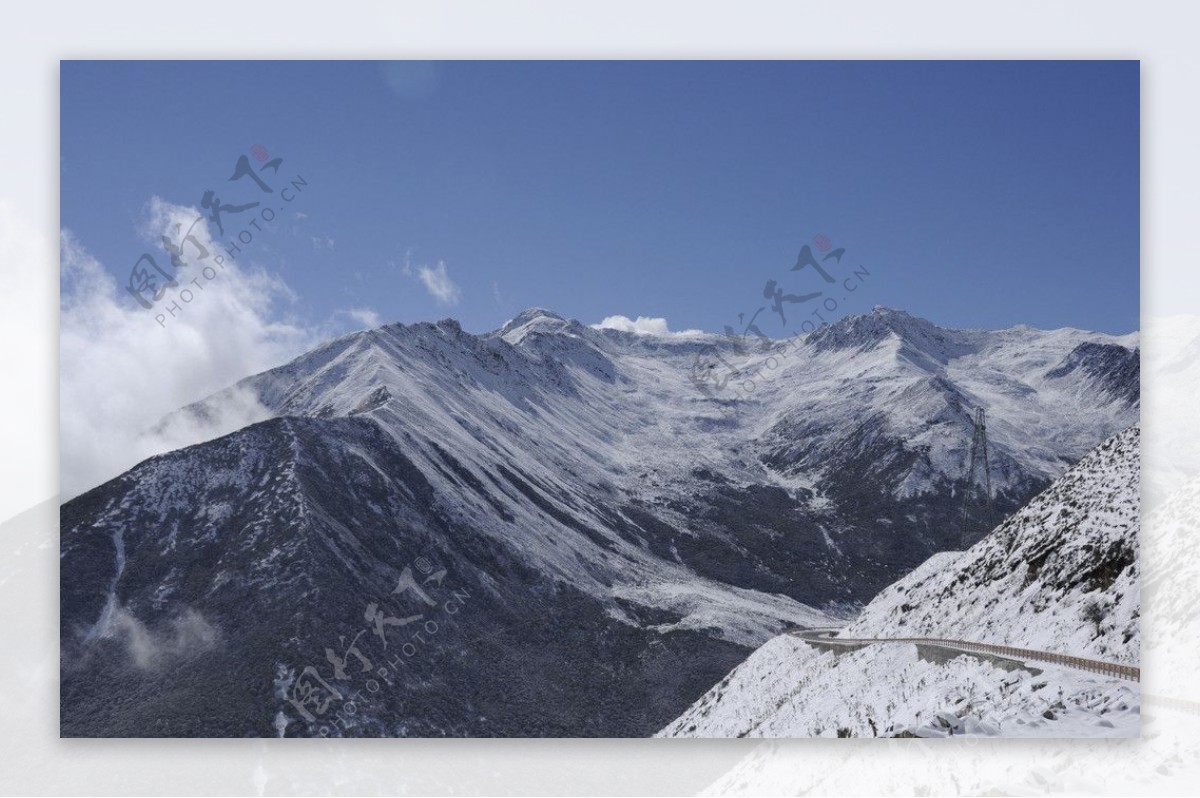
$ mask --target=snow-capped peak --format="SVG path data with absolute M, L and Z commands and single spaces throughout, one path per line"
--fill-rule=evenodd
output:
M 941 328 L 924 319 L 911 315 L 905 311 L 876 306 L 870 314 L 847 316 L 836 322 L 819 328 L 810 335 L 808 341 L 819 350 L 871 349 L 888 340 L 895 340 L 910 355 L 926 356 L 941 364 L 976 350 L 969 336 L 960 331 Z
M 567 320 L 555 312 L 539 307 L 532 307 L 523 311 L 513 318 L 504 323 L 496 333 L 503 338 L 513 332 L 532 325 L 547 329 L 555 329 L 559 323 L 563 323 Z

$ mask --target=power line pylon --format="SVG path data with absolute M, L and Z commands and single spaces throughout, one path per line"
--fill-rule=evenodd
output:
M 974 429 L 970 452 L 970 459 L 965 488 L 960 523 L 960 542 L 963 550 L 967 549 L 976 541 L 972 539 L 971 530 L 968 521 L 972 500 L 975 495 L 980 472 L 982 477 L 984 496 L 980 504 L 983 511 L 981 520 L 985 521 L 991 517 L 991 507 L 992 495 L 990 483 L 990 469 L 985 414 L 984 408 L 977 408 L 973 421 Z

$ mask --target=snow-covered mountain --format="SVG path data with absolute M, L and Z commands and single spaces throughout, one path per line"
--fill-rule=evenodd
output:
M 864 600 L 932 552 L 960 546 L 958 510 L 972 430 L 969 409 L 988 409 L 992 480 L 997 495 L 990 518 L 970 519 L 979 537 L 1101 440 L 1138 420 L 1137 335 L 1115 337 L 1067 329 L 1045 332 L 1022 327 L 995 332 L 945 330 L 897 310 L 880 309 L 821 328 L 799 344 L 780 342 L 764 351 L 736 353 L 745 344 L 709 334 L 658 336 L 591 328 L 540 309 L 529 309 L 491 335 L 471 336 L 453 322 L 391 326 L 345 337 L 183 412 L 210 415 L 231 395 L 253 394 L 271 415 L 325 418 L 366 415 L 391 430 L 413 430 L 419 443 L 413 458 L 436 476 L 440 459 L 433 446 L 452 452 L 475 475 L 511 463 L 575 499 L 599 529 L 612 523 L 587 508 L 598 487 L 617 492 L 633 514 L 649 513 L 672 528 L 668 540 L 644 530 L 647 546 L 721 581 L 786 594 L 809 604 Z M 715 357 L 755 377 L 751 394 L 726 379 L 727 391 L 696 381 L 696 373 Z M 845 559 L 859 572 L 855 584 L 829 575 Z M 795 546 L 774 546 L 781 538 L 811 549 L 803 559 L 794 557 Z M 487 500 L 468 494 L 484 513 Z M 553 566 L 571 576 L 575 565 Z M 760 531 L 758 535 L 737 534 L 742 527 Z
M 1139 662 L 1139 539 L 1140 482 L 1139 429 L 1136 425 L 1101 444 L 1023 508 L 966 552 L 941 552 L 877 596 L 839 636 L 851 638 L 937 638 L 987 642 L 1130 664 Z M 912 644 L 877 644 L 844 654 L 817 650 L 785 634 L 767 643 L 659 734 L 663 736 L 894 736 L 902 732 L 924 736 L 955 733 L 1018 736 L 1136 736 L 1139 699 L 1136 684 L 1039 663 L 1040 673 L 1004 668 L 984 657 L 927 657 Z
M 63 731 L 69 734 L 312 734 L 323 726 L 288 701 L 310 665 L 326 679 L 351 640 L 378 642 L 372 668 L 430 617 L 435 588 L 469 595 L 399 675 L 336 734 L 645 734 L 660 728 L 753 649 L 790 624 L 821 624 L 959 540 L 958 518 L 975 406 L 987 407 L 995 497 L 987 527 L 1021 504 L 1099 441 L 1137 420 L 1137 335 L 1116 337 L 1073 330 L 950 331 L 892 309 L 843 320 L 799 339 L 762 346 L 706 334 L 648 335 L 589 327 L 534 308 L 485 336 L 465 333 L 456 322 L 389 326 L 343 337 L 163 420 L 164 426 L 218 417 L 225 403 L 253 397 L 266 420 L 215 440 L 154 458 L 62 506 Z M 208 708 L 179 716 L 180 691 Z M 414 573 L 434 581 L 422 594 L 413 589 Z

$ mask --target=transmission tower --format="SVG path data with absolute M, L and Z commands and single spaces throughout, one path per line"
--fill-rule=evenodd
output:
M 974 430 L 970 451 L 970 458 L 964 495 L 960 523 L 960 540 L 963 551 L 974 543 L 968 522 L 970 506 L 975 495 L 980 475 L 982 479 L 984 494 L 983 500 L 980 504 L 982 509 L 981 520 L 985 521 L 991 517 L 991 504 L 992 496 L 990 484 L 990 471 L 985 416 L 985 410 L 977 407 L 973 421 Z

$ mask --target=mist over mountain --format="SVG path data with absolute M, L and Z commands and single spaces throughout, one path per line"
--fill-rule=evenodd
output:
M 253 396 L 270 418 L 218 439 L 153 458 L 62 506 L 62 730 L 65 735 L 161 735 L 640 736 L 660 730 L 757 647 L 791 624 L 818 625 L 863 604 L 936 552 L 961 548 L 1016 510 L 1102 440 L 1138 421 L 1138 340 L 1068 329 L 950 330 L 895 310 L 878 308 L 788 341 L 747 341 L 699 333 L 656 335 L 590 327 L 542 309 L 529 309 L 492 333 L 472 336 L 454 322 L 395 324 L 342 337 L 178 412 L 167 424 L 218 415 L 225 401 Z M 987 410 L 993 495 L 990 508 L 960 522 L 975 407 Z

